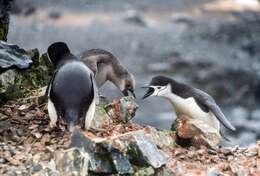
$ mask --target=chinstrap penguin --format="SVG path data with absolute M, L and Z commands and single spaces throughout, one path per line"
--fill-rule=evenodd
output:
M 68 47 L 65 43 L 61 42 L 57 42 L 52 44 L 48 48 L 47 52 L 49 58 L 53 64 L 54 68 L 54 72 L 52 77 L 47 88 L 46 92 L 48 96 L 48 111 L 50 119 L 50 126 L 52 127 L 56 126 L 57 120 L 62 119 L 71 129 L 74 125 L 78 125 L 86 129 L 89 128 L 93 119 L 95 111 L 95 99 L 97 95 L 95 79 L 92 71 L 77 57 L 71 53 Z
M 157 76 L 153 78 L 148 86 L 144 86 L 143 88 L 149 88 L 143 98 L 144 99 L 150 96 L 159 96 L 168 99 L 171 103 L 176 113 L 177 118 L 183 115 L 190 118 L 196 118 L 200 120 L 204 124 L 208 125 L 212 127 L 218 131 L 219 135 L 223 137 L 220 131 L 220 126 L 219 122 L 221 122 L 226 128 L 230 130 L 235 131 L 235 127 L 228 121 L 223 113 L 212 97 L 203 91 L 185 84 L 177 82 L 175 80 L 165 76 Z
M 103 85 L 104 85 L 107 80 L 111 81 L 123 94 L 124 96 L 128 96 L 129 92 L 135 97 L 134 89 L 135 87 L 135 81 L 134 77 L 120 62 L 113 54 L 105 50 L 99 49 L 93 49 L 85 51 L 80 55 L 81 60 L 85 62 L 92 71 L 94 72 L 96 81 L 99 88 Z

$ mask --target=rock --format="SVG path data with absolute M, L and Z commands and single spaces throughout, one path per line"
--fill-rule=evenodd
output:
M 147 24 L 143 16 L 136 11 L 134 10 L 128 10 L 126 13 L 125 18 L 124 16 L 124 21 L 128 22 L 129 23 L 135 24 L 143 27 L 147 26 Z
M 154 72 L 158 73 L 157 72 L 163 73 L 161 72 L 166 72 L 170 70 L 171 70 L 172 66 L 172 65 L 167 62 L 160 62 L 156 63 L 151 63 L 147 65 L 148 72 L 149 71 L 154 73 Z
M 160 130 L 150 126 L 148 126 L 144 128 L 145 134 L 149 139 L 161 149 L 165 149 L 163 150 L 167 151 L 167 149 L 172 147 L 175 146 L 176 146 L 175 136 L 175 132 L 174 131 L 166 130 Z
M 57 170 L 59 171 L 62 176 L 87 176 L 88 174 L 88 167 L 89 161 L 90 159 L 88 154 L 82 150 L 77 148 L 71 148 L 69 149 L 64 151 L 60 151 L 55 153 L 55 161 Z
M 29 69 L 25 71 L 21 70 L 12 70 L 0 75 L 0 81 L 3 80 L 0 83 L 1 87 L 0 91 L 3 93 L 4 97 L 8 100 L 27 97 L 28 101 L 29 100 L 33 97 L 37 98 L 31 101 L 38 101 L 40 104 L 40 101 L 45 100 L 43 96 L 43 94 L 39 95 L 39 92 L 41 92 L 41 88 L 47 85 L 50 78 L 52 74 L 52 67 L 47 57 L 47 54 L 43 54 L 40 58 L 39 55 L 39 51 L 36 49 L 31 49 L 33 50 L 29 50 L 25 53 L 26 57 L 33 59 L 33 63 Z M 26 52 L 21 49 L 16 46 L 14 50 L 17 49 L 17 51 L 16 55 L 18 55 L 17 53 L 21 52 Z M 5 69 L 16 68 L 15 66 L 8 65 L 10 66 L 9 67 Z M 12 55 L 10 54 L 6 54 L 10 56 Z M 26 68 L 25 66 L 20 68 Z M 10 81 L 4 81 L 8 79 Z M 4 71 L 3 68 L 2 71 Z M 0 55 L 1 57 L 1 52 Z M 1 73 L 1 68 L 0 71 Z M 19 66 L 20 67 L 20 63 Z
M 247 109 L 243 107 L 239 106 L 241 107 L 237 107 L 233 109 L 232 108 L 231 115 L 234 119 L 247 119 L 249 117 L 249 113 Z
M 82 148 L 89 154 L 90 158 L 90 163 L 89 170 L 96 173 L 117 173 L 126 174 L 133 173 L 133 169 L 126 156 L 119 151 L 119 150 L 108 144 L 104 142 L 104 139 L 96 138 L 90 138 L 84 135 L 80 130 L 76 129 L 72 134 L 71 145 L 69 146 L 73 147 Z
M 182 116 L 183 117 L 179 117 L 176 119 L 175 126 L 176 132 L 179 138 L 184 139 L 189 139 L 191 140 L 191 144 L 195 146 L 196 147 L 200 147 L 201 145 L 205 145 L 215 149 L 218 145 L 221 139 L 221 135 L 220 135 L 218 130 L 202 121 L 198 119 L 192 119 L 188 117 Z
M 251 119 L 254 120 L 259 121 L 260 119 L 260 109 L 257 109 L 253 111 L 251 115 Z
M 154 168 L 159 168 L 164 165 L 166 164 L 167 159 L 166 154 L 165 154 L 157 148 L 157 146 L 148 139 L 142 131 L 138 131 L 140 132 L 133 132 L 132 134 L 128 134 L 129 137 L 134 138 L 130 141 L 126 141 L 129 142 L 128 150 L 127 152 L 132 162 L 136 162 L 138 164 L 144 163 L 144 164 L 152 166 Z
M 7 41 L 7 37 L 9 26 L 9 12 L 11 8 L 11 6 L 12 0 L 0 0 L 0 40 Z
M 110 120 L 111 120 L 107 114 L 103 107 L 99 106 L 96 106 L 95 115 L 91 125 L 92 128 L 97 129 L 101 129 L 104 124 L 109 124 Z
M 130 174 L 134 172 L 132 165 L 152 166 L 154 168 L 159 168 L 165 165 L 167 158 L 166 154 L 161 151 L 157 147 L 146 135 L 147 132 L 141 130 L 137 131 L 130 132 L 116 136 L 105 138 L 101 138 L 89 135 L 85 133 L 80 130 L 76 129 L 72 135 L 71 143 L 71 147 L 75 147 L 82 148 L 89 154 L 90 158 L 90 171 L 97 173 L 113 173 Z
M 32 61 L 27 52 L 23 49 L 16 45 L 10 44 L 3 41 L 0 41 L 0 59 L 1 57 L 0 64 L 0 74 L 8 69 L 14 68 L 21 69 L 25 69 L 29 68 L 32 63 Z
M 138 105 L 135 101 L 135 98 L 132 96 L 127 96 L 129 97 L 124 97 L 118 100 L 114 100 L 111 104 L 106 105 L 104 108 L 107 113 L 111 118 L 113 122 L 118 123 L 126 123 L 130 121 L 135 115 L 135 113 L 139 106 Z
M 142 168 L 138 170 L 138 171 L 134 173 L 134 176 L 151 176 L 155 175 L 155 172 L 153 168 L 152 167 L 148 167 L 146 168 Z
M 206 176 L 220 176 L 220 172 L 215 168 L 213 167 L 209 168 L 208 167 L 206 174 Z
M 36 11 L 36 7 L 32 5 L 32 3 L 16 0 L 14 0 L 14 2 L 11 9 L 11 13 L 14 14 L 19 15 L 23 15 L 27 16 L 35 13 Z

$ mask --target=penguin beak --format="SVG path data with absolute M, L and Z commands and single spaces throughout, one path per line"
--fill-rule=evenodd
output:
M 132 88 L 125 88 L 122 92 L 124 96 L 129 96 L 129 92 L 128 94 L 129 91 L 135 99 L 136 97 L 134 91 Z
M 140 88 L 148 88 L 148 89 L 146 93 L 142 98 L 143 99 L 144 99 L 150 96 L 154 93 L 155 89 L 149 86 L 144 86 Z

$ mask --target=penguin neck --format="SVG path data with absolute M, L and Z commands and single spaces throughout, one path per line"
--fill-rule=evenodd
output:
M 173 93 L 166 93 L 168 94 L 160 95 L 170 101 L 170 104 L 171 102 L 173 108 L 177 114 L 181 113 L 183 111 L 183 107 L 185 107 L 185 99 Z

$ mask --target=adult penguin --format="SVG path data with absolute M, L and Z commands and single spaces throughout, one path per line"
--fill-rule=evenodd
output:
M 57 120 L 59 119 L 63 120 L 67 125 L 68 123 L 70 129 L 75 125 L 79 125 L 85 129 L 89 129 L 94 116 L 95 110 L 95 100 L 97 95 L 95 79 L 92 71 L 81 60 L 71 53 L 68 47 L 65 43 L 61 42 L 57 42 L 52 44 L 48 48 L 47 52 L 49 58 L 53 64 L 54 68 L 54 72 L 46 91 L 48 95 L 48 111 L 50 119 L 50 126 L 52 127 L 56 126 Z

